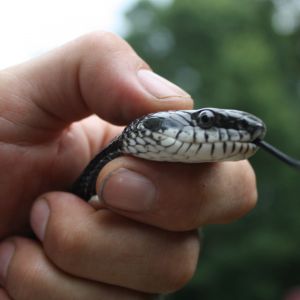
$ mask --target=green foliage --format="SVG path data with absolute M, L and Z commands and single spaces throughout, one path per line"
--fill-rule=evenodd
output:
M 194 98 L 198 107 L 204 106 L 227 107 L 245 110 L 260 116 L 268 126 L 267 140 L 289 153 L 300 156 L 300 50 L 300 27 L 285 35 L 281 35 L 274 30 L 272 23 L 275 7 L 271 0 L 185 0 L 175 0 L 168 6 L 158 6 L 148 1 L 139 1 L 127 15 L 131 28 L 127 40 L 146 61 L 159 73 L 185 88 Z M 300 283 L 300 219 L 299 174 L 274 159 L 261 151 L 251 160 L 258 178 L 259 200 L 257 208 L 246 217 L 230 225 L 211 225 L 206 228 L 203 248 L 198 270 L 193 280 L 185 289 L 169 297 L 169 299 L 257 299 L 281 299 L 288 289 Z

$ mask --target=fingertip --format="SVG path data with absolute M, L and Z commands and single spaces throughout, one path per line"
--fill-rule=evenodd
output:
M 228 215 L 226 222 L 227 223 L 239 218 L 240 218 L 248 213 L 253 209 L 254 209 L 257 203 L 258 198 L 258 194 L 256 182 L 256 176 L 254 170 L 248 160 L 244 160 L 231 165 L 234 166 L 235 171 L 232 172 L 232 176 L 235 176 L 236 180 L 236 186 L 240 187 L 239 189 L 235 189 L 237 193 L 236 197 L 239 198 L 239 202 L 232 214 L 233 215 Z
M 53 223 L 58 222 L 68 224 L 69 221 L 75 218 L 77 218 L 95 211 L 94 208 L 84 201 L 76 196 L 72 194 L 63 192 L 52 192 L 45 194 L 34 203 L 31 210 L 30 219 L 31 225 L 34 232 L 36 234 L 40 241 L 44 241 L 50 220 L 53 228 Z
M 69 213 L 66 216 L 70 215 L 71 217 L 73 211 L 83 211 L 84 213 L 88 213 L 92 211 L 93 211 L 93 209 L 87 202 L 75 195 L 71 193 L 65 192 L 55 191 L 53 192 L 49 192 L 42 195 L 36 202 L 36 205 L 37 203 L 42 201 L 46 201 L 48 205 L 51 212 L 52 213 L 57 213 L 61 211 L 65 211 Z
M 34 242 L 28 239 L 23 238 L 19 237 L 11 237 L 10 239 L 3 242 L 0 246 L 2 250 L 0 250 L 2 259 L 1 260 L 1 264 L 3 268 L 3 258 L 5 258 L 6 262 L 4 265 L 6 269 L 6 273 L 1 272 L 1 284 L 9 294 L 15 299 L 26 299 L 24 298 L 20 298 L 21 294 L 23 295 L 23 292 L 17 295 L 15 293 L 15 287 L 19 285 L 24 278 L 28 279 L 32 273 L 28 272 L 29 268 L 27 268 L 32 260 L 37 258 L 33 254 L 32 247 L 35 249 Z M 35 267 L 31 264 L 30 269 Z M 2 293 L 6 296 L 8 294 Z M 3 274 L 5 277 L 3 278 Z M 2 296 L 1 291 L 0 294 Z M 0 297 L 1 300 L 3 299 Z
M 213 182 L 214 178 L 210 177 L 208 185 L 211 192 L 208 192 L 206 199 L 203 204 L 203 208 L 206 213 L 202 215 L 201 224 L 226 224 L 238 219 L 246 215 L 256 206 L 258 193 L 257 194 L 256 178 L 254 170 L 248 160 L 243 160 L 236 162 L 227 162 L 218 164 L 215 178 L 215 182 Z M 218 184 L 218 188 L 213 191 L 212 187 Z M 213 202 L 208 201 L 208 198 L 215 198 Z
M 0 244 L 0 284 L 1 286 L 5 286 L 7 275 L 9 269 L 10 263 L 15 251 L 15 244 L 10 240 L 6 240 Z
M 137 77 L 144 90 L 157 100 L 165 102 L 175 100 L 181 105 L 189 105 L 191 101 L 191 96 L 185 91 L 178 86 L 161 76 L 148 69 L 142 68 L 137 71 Z
M 50 209 L 46 199 L 44 198 L 39 198 L 34 204 L 32 208 L 30 218 L 31 226 L 34 232 L 41 241 L 43 241 L 50 213 Z

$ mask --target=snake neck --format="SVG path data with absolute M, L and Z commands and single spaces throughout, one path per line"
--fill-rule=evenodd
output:
M 105 148 L 98 154 L 96 155 L 83 171 L 79 177 L 76 181 L 72 186 L 70 192 L 74 194 L 87 201 L 93 196 L 96 195 L 96 184 L 97 178 L 102 168 L 109 162 L 115 158 L 122 155 L 121 148 L 121 141 L 120 136 L 114 140 Z

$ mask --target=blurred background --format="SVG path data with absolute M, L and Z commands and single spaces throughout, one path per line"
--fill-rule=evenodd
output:
M 196 101 L 197 107 L 210 106 L 241 109 L 255 114 L 265 120 L 268 127 L 267 140 L 292 155 L 300 158 L 300 0 L 252 0 L 120 1 L 63 1 L 53 0 L 48 2 L 31 0 L 20 2 L 12 0 L 0 4 L 0 35 L 1 39 L 0 58 L 0 68 L 28 59 L 72 38 L 92 30 L 101 29 L 111 30 L 123 36 L 133 47 L 157 72 L 186 89 Z M 204 230 L 204 244 L 198 269 L 192 282 L 181 291 L 171 295 L 167 299 L 204 299 L 215 300 L 224 299 L 262 300 L 269 299 L 300 300 L 300 174 L 260 151 L 251 161 L 257 174 L 259 201 L 257 207 L 246 217 L 229 225 L 209 225 Z

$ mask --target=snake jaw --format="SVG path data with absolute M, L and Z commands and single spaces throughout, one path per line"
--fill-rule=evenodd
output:
M 151 133 L 144 131 L 145 135 L 144 137 L 132 133 L 124 139 L 122 151 L 131 155 L 149 160 L 175 162 L 194 163 L 233 160 L 239 160 L 248 158 L 254 154 L 258 148 L 251 140 L 251 136 L 245 132 L 241 132 L 230 130 L 222 135 L 222 140 L 216 138 L 221 136 L 221 134 L 211 130 L 207 132 L 199 129 L 197 132 L 186 134 L 184 131 L 180 132 L 173 129 L 162 132 L 153 132 Z
M 254 154 L 258 149 L 257 145 L 252 142 L 258 138 L 262 138 L 266 131 L 264 123 L 256 117 L 250 114 L 239 111 L 213 108 L 207 108 L 198 110 L 172 111 L 154 113 L 141 118 L 135 121 L 125 129 L 122 138 L 123 142 L 122 147 L 122 152 L 135 156 L 151 160 L 184 162 L 191 163 L 246 159 Z

